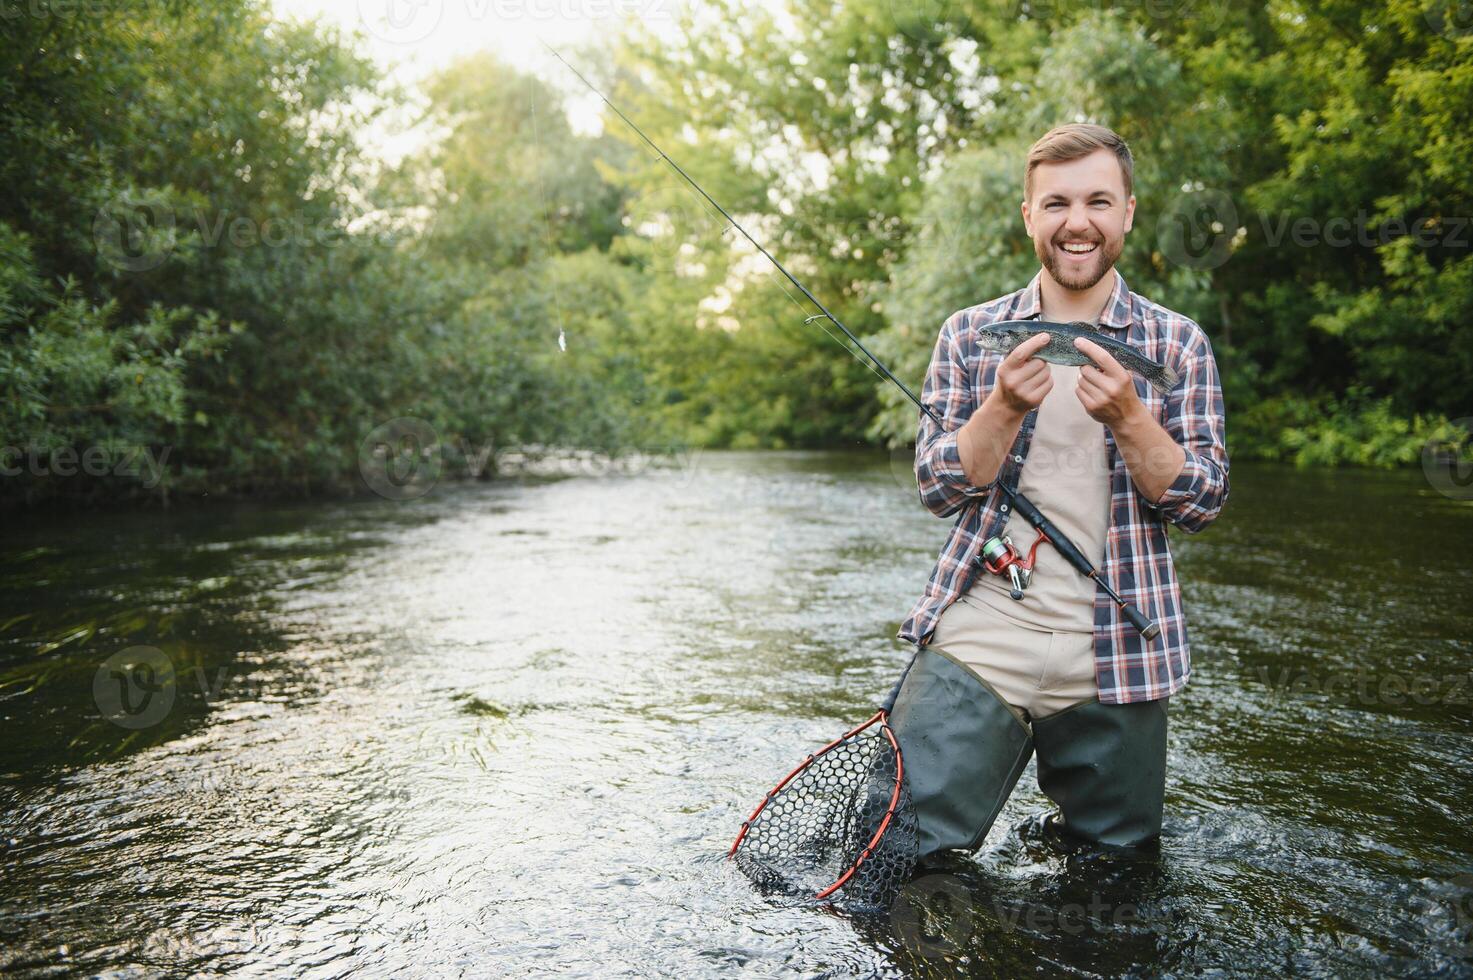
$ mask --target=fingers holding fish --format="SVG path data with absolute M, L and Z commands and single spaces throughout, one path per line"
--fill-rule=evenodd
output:
M 1040 405 L 1052 387 L 1052 372 L 1047 363 L 1033 356 L 1050 340 L 1046 333 L 1042 333 L 1021 343 L 1005 357 L 996 374 L 995 387 L 1005 404 L 1015 413 L 1021 415 Z
M 1051 336 L 1046 332 L 1040 332 L 1018 343 L 1004 358 L 1003 367 L 1009 366 L 1016 367 L 1025 365 L 1036 354 L 1051 341 Z M 1041 359 L 1038 363 L 1042 365 Z
M 1133 382 L 1124 371 L 1112 372 L 1103 367 L 1088 365 L 1082 367 L 1076 386 L 1076 394 L 1089 416 L 1101 423 L 1112 427 L 1131 417 L 1141 406 Z
M 1099 345 L 1086 338 L 1081 337 L 1074 340 L 1074 347 L 1088 357 L 1092 363 L 1081 369 L 1081 378 L 1091 368 L 1103 376 L 1123 381 L 1128 380 L 1126 370 L 1112 354 Z

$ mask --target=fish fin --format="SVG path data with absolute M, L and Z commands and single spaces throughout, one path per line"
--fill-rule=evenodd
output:
M 1163 395 L 1168 394 L 1175 388 L 1180 379 L 1176 371 L 1168 366 L 1163 366 L 1160 377 L 1152 380 L 1152 385 Z
M 1100 324 L 1083 321 L 1072 321 L 1067 325 L 1098 334 L 1103 332 Z

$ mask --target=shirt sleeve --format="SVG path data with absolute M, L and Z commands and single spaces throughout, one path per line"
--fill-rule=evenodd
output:
M 915 469 L 921 502 L 938 517 L 947 517 L 959 510 L 969 499 L 986 495 L 997 480 L 980 487 L 970 483 L 962 467 L 957 442 L 957 431 L 971 416 L 976 409 L 973 380 L 967 368 L 957 337 L 957 329 L 963 319 L 956 314 L 943 324 L 930 363 L 922 391 L 922 403 L 943 420 L 943 426 L 938 426 L 925 411 L 921 412 L 916 445 Z
M 1188 359 L 1181 373 L 1181 380 L 1167 398 L 1164 428 L 1185 451 L 1185 460 L 1181 472 L 1157 502 L 1145 501 L 1145 506 L 1159 514 L 1162 519 L 1188 533 L 1198 532 L 1215 520 L 1226 501 L 1229 489 L 1229 461 L 1226 448 L 1223 398 L 1215 361 L 1208 341 L 1202 335 L 1198 351 Z

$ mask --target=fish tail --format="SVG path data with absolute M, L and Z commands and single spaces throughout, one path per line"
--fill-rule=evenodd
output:
M 1176 371 L 1169 366 L 1163 365 L 1157 375 L 1150 380 L 1152 384 L 1162 395 L 1167 394 L 1174 389 L 1180 379 Z

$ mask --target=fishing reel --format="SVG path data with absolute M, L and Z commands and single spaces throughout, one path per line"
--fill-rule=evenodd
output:
M 1030 585 L 1039 545 L 1050 540 L 1040 529 L 1025 558 L 1014 545 L 1010 535 L 993 536 L 984 543 L 981 554 L 975 559 L 988 572 L 1001 576 L 1005 574 L 1009 577 L 1011 585 L 1009 592 L 1012 599 L 1020 601 L 1024 598 L 1024 591 Z

